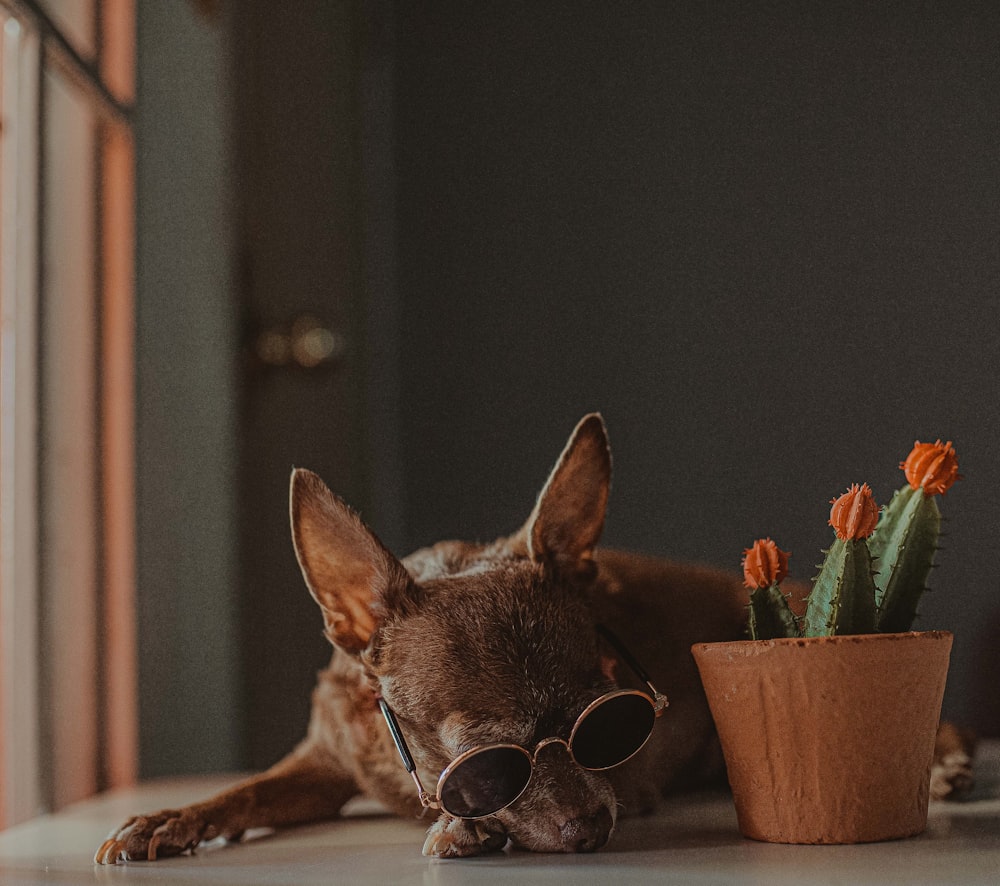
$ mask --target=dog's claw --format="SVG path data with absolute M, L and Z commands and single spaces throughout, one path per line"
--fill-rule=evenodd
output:
M 166 810 L 155 815 L 135 817 L 127 822 L 102 843 L 95 855 L 94 860 L 96 864 L 115 864 L 119 861 L 155 860 L 192 851 L 201 841 L 216 836 L 217 830 L 208 824 L 202 816 L 189 810 Z
M 113 838 L 109 838 L 101 845 L 95 854 L 94 862 L 98 864 L 109 864 L 113 862 L 112 849 L 117 846 L 117 841 Z

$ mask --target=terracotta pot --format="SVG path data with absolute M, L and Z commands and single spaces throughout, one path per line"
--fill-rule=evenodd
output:
M 721 740 L 741 833 L 751 839 L 788 843 L 853 843 L 894 839 L 918 834 L 926 828 L 930 769 L 953 636 L 949 631 L 699 644 L 692 648 Z

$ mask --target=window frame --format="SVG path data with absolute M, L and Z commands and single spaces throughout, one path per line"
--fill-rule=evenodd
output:
M 43 4 L 34 0 L 0 0 L 0 61 L 3 128 L 0 132 L 0 565 L 0 829 L 100 790 L 136 780 L 138 735 L 136 681 L 134 479 L 134 100 L 135 0 L 93 0 L 93 48 L 76 47 Z M 75 441 L 71 429 L 54 431 L 47 416 L 58 403 L 58 373 L 50 365 L 59 349 L 43 341 L 46 325 L 75 295 L 46 291 L 46 200 L 54 196 L 45 171 L 62 162 L 58 140 L 46 139 L 46 87 L 54 77 L 86 108 L 94 122 L 94 162 L 86 164 L 91 190 L 89 225 L 84 228 L 93 267 L 89 286 L 93 347 L 83 349 L 94 392 L 87 424 L 94 430 Z M 66 611 L 75 589 L 53 580 L 51 565 L 43 556 L 55 536 L 67 537 L 76 527 L 70 521 L 84 521 L 95 542 L 86 565 L 96 577 L 96 588 L 76 614 L 87 619 L 85 668 L 66 659 L 50 664 L 52 639 L 73 630 Z M 57 446 L 88 447 L 86 491 L 71 513 L 63 510 L 45 458 L 58 432 Z M 82 765 L 72 729 L 55 729 L 58 699 L 86 692 L 89 722 L 80 730 L 91 737 Z

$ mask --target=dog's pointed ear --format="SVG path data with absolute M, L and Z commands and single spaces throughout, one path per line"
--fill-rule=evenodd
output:
M 290 512 L 294 549 L 308 589 L 322 610 L 326 636 L 334 645 L 355 654 L 364 650 L 387 613 L 401 607 L 415 595 L 415 587 L 405 569 L 350 507 L 333 494 L 315 473 L 297 468 L 292 472 L 290 488 Z
M 525 526 L 511 541 L 517 546 L 525 545 L 528 557 L 536 562 L 549 564 L 567 574 L 582 578 L 591 577 L 596 567 L 592 558 L 603 529 L 611 479 L 611 456 L 604 422 L 599 414 L 593 413 L 584 417 L 577 425 L 549 477 Z

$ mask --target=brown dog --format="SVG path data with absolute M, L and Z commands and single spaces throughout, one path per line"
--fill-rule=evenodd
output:
M 292 753 L 269 770 L 203 803 L 130 819 L 96 851 L 99 863 L 173 856 L 216 836 L 236 839 L 249 828 L 286 826 L 334 817 L 349 798 L 364 792 L 405 817 L 419 815 L 423 807 L 442 810 L 428 832 L 423 853 L 441 857 L 470 856 L 512 845 L 539 851 L 589 851 L 607 843 L 618 814 L 649 811 L 663 792 L 721 772 L 712 724 L 689 649 L 694 642 L 740 638 L 744 632 L 746 595 L 736 575 L 608 550 L 597 551 L 609 491 L 611 462 L 603 421 L 592 414 L 578 424 L 522 530 L 488 545 L 445 541 L 398 561 L 316 475 L 297 469 L 291 481 L 291 519 L 295 548 L 307 585 L 319 605 L 335 652 L 315 691 L 308 735 Z M 652 679 L 669 697 L 669 708 L 652 684 Z

